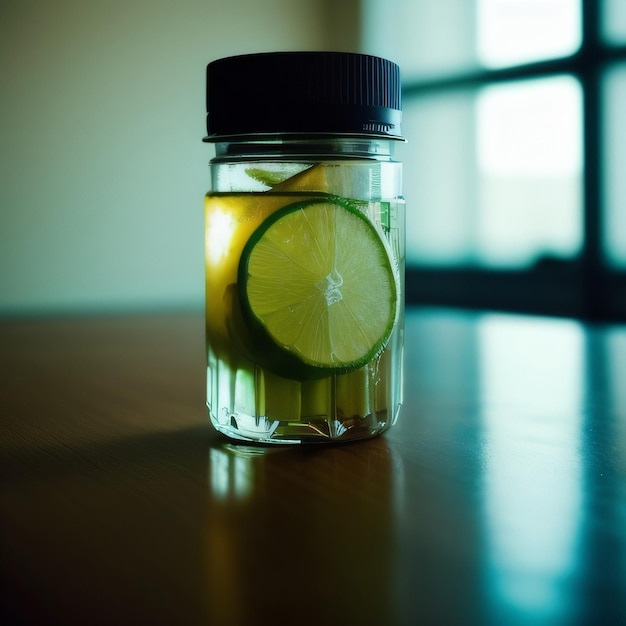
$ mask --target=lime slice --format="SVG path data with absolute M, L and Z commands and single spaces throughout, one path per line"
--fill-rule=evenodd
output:
M 384 236 L 359 210 L 348 203 L 342 205 L 337 198 L 324 198 L 294 203 L 272 214 L 254 232 L 244 247 L 239 267 L 238 290 L 243 309 L 264 344 L 268 338 L 276 350 L 285 354 L 289 360 L 295 358 L 317 373 L 347 372 L 365 365 L 383 349 L 394 327 L 398 306 L 398 281 L 394 263 Z

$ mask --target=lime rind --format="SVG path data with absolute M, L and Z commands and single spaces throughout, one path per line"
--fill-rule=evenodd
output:
M 263 168 L 259 167 L 249 167 L 245 169 L 245 174 L 255 181 L 262 184 L 264 187 L 272 189 L 285 187 L 287 191 L 292 188 L 294 184 L 298 179 L 303 177 L 305 173 L 311 170 L 313 166 L 309 163 L 286 163 L 273 166 L 267 165 Z
M 375 359 L 384 349 L 395 327 L 398 318 L 399 276 L 390 247 L 382 230 L 365 215 L 359 207 L 368 204 L 328 195 L 324 198 L 296 202 L 273 213 L 256 229 L 244 247 L 238 271 L 238 290 L 242 311 L 252 331 L 252 341 L 264 350 L 273 370 L 282 375 L 301 378 L 353 371 Z M 279 226 L 289 226 L 291 222 L 301 230 L 296 235 L 307 243 L 306 267 L 299 266 L 298 279 L 293 276 L 294 259 L 280 251 L 284 234 Z M 366 266 L 376 275 L 366 277 L 348 258 L 355 230 L 367 237 L 367 256 L 379 255 Z M 341 300 L 341 284 L 344 280 L 351 286 L 352 300 L 358 310 L 344 302 L 333 310 L 333 316 L 327 315 L 328 308 Z M 329 241 L 315 236 L 315 228 L 306 223 L 311 218 L 335 220 L 326 229 L 318 224 L 316 232 L 333 232 Z M 354 275 L 335 275 L 324 266 L 329 257 L 341 267 L 350 269 Z M 265 268 L 260 286 L 255 287 L 255 277 L 250 274 L 251 257 L 255 266 Z M 325 275 L 326 282 L 322 287 L 323 299 L 317 291 L 311 292 L 311 281 L 319 281 L 319 275 Z M 302 219 L 282 221 L 298 211 L 306 211 L 313 208 L 315 212 L 302 213 Z M 352 232 L 334 232 L 338 223 Z M 350 342 L 339 335 L 349 328 Z M 276 293 L 281 293 L 283 299 L 277 306 Z M 336 248 L 331 251 L 323 248 L 330 243 Z M 335 211 L 347 211 L 344 215 L 336 216 Z M 280 288 L 285 282 L 289 282 L 289 289 Z M 332 329 L 329 319 L 334 320 Z

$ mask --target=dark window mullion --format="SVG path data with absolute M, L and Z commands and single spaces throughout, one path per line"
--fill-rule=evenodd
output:
M 585 303 L 584 317 L 591 319 L 601 319 L 607 315 L 607 300 L 605 270 L 603 261 L 602 218 L 604 210 L 602 194 L 602 151 L 600 63 L 602 48 L 598 10 L 598 3 L 594 1 L 584 0 L 582 4 L 583 12 L 582 16 L 583 32 L 580 67 L 578 72 L 583 94 L 583 214 L 584 240 L 581 258 L 583 273 L 582 277 L 583 299 Z
M 479 70 L 458 75 L 445 77 L 405 84 L 403 88 L 403 98 L 410 99 L 435 92 L 442 91 L 448 91 L 461 88 L 474 88 L 501 83 L 555 76 L 574 72 L 578 66 L 581 52 L 577 52 L 571 56 L 521 65 L 489 70 Z

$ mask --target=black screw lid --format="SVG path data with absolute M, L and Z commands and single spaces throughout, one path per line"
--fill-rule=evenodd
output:
M 278 52 L 237 56 L 220 59 L 209 64 L 207 68 L 207 142 L 260 134 L 332 134 L 380 136 L 401 139 L 401 91 L 399 66 L 387 60 L 364 54 L 332 52 Z

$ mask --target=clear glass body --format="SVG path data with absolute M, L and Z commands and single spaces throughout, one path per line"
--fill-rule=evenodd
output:
M 404 265 L 405 261 L 404 202 L 401 195 L 401 164 L 392 160 L 392 141 L 366 138 L 329 138 L 321 140 L 259 140 L 217 143 L 215 157 L 211 162 L 211 188 L 205 199 L 207 404 L 212 424 L 217 430 L 234 439 L 267 443 L 313 443 L 343 441 L 372 437 L 386 430 L 397 420 L 402 400 L 402 383 L 404 316 Z M 261 340 L 243 311 L 239 268 L 244 247 L 267 218 L 293 204 L 332 196 L 345 199 L 358 208 L 387 241 L 399 287 L 398 311 L 391 334 L 384 346 L 367 363 L 352 371 L 312 377 L 274 367 L 267 357 L 267 343 Z

